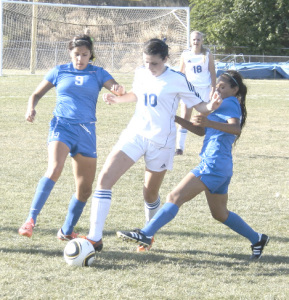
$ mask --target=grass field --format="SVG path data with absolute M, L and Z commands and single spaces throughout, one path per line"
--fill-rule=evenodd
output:
M 37 118 L 35 124 L 28 124 L 24 119 L 28 97 L 43 76 L 2 76 L 0 80 L 1 91 L 0 98 L 0 159 L 1 201 L 0 224 L 0 299 L 267 299 L 289 299 L 289 237 L 288 233 L 289 217 L 289 178 L 288 174 L 289 160 L 288 146 L 289 124 L 289 81 L 247 80 L 249 92 L 247 100 L 248 115 L 247 124 L 234 150 L 234 173 L 229 192 L 229 209 L 241 215 L 253 228 L 270 236 L 271 240 L 260 261 L 251 263 L 249 259 L 251 252 L 249 241 L 212 219 L 203 194 L 182 207 L 177 217 L 156 235 L 156 241 L 151 251 L 140 254 L 136 253 L 134 245 L 116 239 L 115 230 L 143 227 L 144 219 L 142 189 L 144 163 L 140 161 L 114 186 L 112 206 L 105 227 L 103 252 L 97 255 L 91 268 L 74 268 L 67 265 L 63 258 L 64 243 L 56 239 L 57 231 L 63 223 L 69 201 L 74 189 L 70 158 L 68 159 L 63 173 L 38 219 L 37 226 L 31 239 L 19 236 L 17 230 L 26 218 L 37 183 L 46 170 L 47 163 L 46 142 L 49 122 L 55 102 L 55 94 L 51 91 L 37 106 Z M 107 106 L 101 99 L 98 104 L 98 173 L 107 155 L 134 111 L 134 104 Z M 166 195 L 190 169 L 198 163 L 202 138 L 189 134 L 185 155 L 176 157 L 173 171 L 168 173 L 161 189 L 162 204 Z M 86 207 L 75 231 L 88 234 L 90 202 Z M 129 88 L 132 78 L 127 75 L 115 77 Z

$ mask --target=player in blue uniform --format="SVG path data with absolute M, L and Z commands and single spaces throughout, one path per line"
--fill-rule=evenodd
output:
M 233 173 L 232 150 L 232 146 L 236 140 L 240 135 L 246 120 L 246 109 L 245 102 L 247 90 L 239 73 L 235 71 L 228 71 L 219 77 L 217 85 L 217 90 L 221 95 L 223 99 L 221 106 L 207 117 L 199 115 L 192 118 L 192 123 L 186 120 L 176 116 L 175 121 L 184 127 L 198 135 L 205 135 L 204 141 L 200 156 L 202 161 L 198 166 L 189 172 L 167 197 L 167 201 L 154 217 L 145 227 L 140 230 L 130 231 L 118 231 L 117 236 L 126 240 L 136 242 L 145 247 L 149 247 L 153 236 L 159 229 L 173 219 L 176 215 L 181 205 L 192 199 L 204 190 L 212 216 L 239 234 L 249 239 L 252 244 L 252 259 L 260 259 L 264 246 L 266 246 L 269 240 L 267 235 L 255 232 L 241 217 L 227 209 L 228 193 L 228 187 Z
M 46 172 L 39 182 L 33 199 L 28 217 L 26 221 L 19 229 L 19 234 L 31 238 L 37 217 L 50 194 L 63 169 L 68 153 L 72 158 L 76 190 L 70 202 L 66 219 L 63 226 L 58 232 L 57 237 L 62 240 L 69 240 L 77 237 L 73 230 L 92 191 L 92 185 L 95 177 L 97 156 L 96 151 L 96 136 L 95 132 L 96 112 L 96 105 L 99 93 L 103 86 L 107 89 L 118 95 L 125 93 L 124 88 L 118 84 L 109 73 L 102 68 L 88 64 L 94 58 L 93 51 L 93 44 L 89 36 L 85 35 L 80 35 L 73 38 L 69 43 L 70 56 L 72 61 L 67 64 L 57 66 L 50 71 L 29 98 L 26 116 L 26 121 L 33 122 L 36 114 L 35 108 L 40 99 L 51 89 L 55 86 L 57 93 L 57 99 L 56 106 L 53 112 L 54 116 L 50 123 L 50 127 L 48 141 L 48 167 Z

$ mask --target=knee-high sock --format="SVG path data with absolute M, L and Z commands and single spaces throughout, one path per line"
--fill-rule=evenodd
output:
M 110 190 L 96 190 L 93 196 L 92 201 L 91 207 L 90 224 L 90 230 L 88 235 L 87 238 L 92 240 L 94 241 L 98 241 L 102 239 L 104 224 L 110 208 L 111 203 L 112 191 Z
M 156 201 L 152 203 L 144 202 L 145 212 L 145 216 L 146 224 L 148 224 L 148 223 L 158 211 L 160 208 L 160 197 L 159 195 Z
M 77 223 L 81 215 L 86 204 L 86 202 L 82 202 L 80 201 L 73 195 L 70 201 L 68 209 L 68 213 L 67 213 L 65 221 L 61 229 L 63 234 L 66 235 L 70 235 L 73 231 L 74 227 Z
M 51 192 L 55 184 L 56 183 L 52 180 L 46 177 L 42 177 L 39 182 L 36 189 L 34 197 L 32 201 L 29 214 L 27 220 L 28 221 L 29 221 L 31 217 L 33 219 L 35 224 L 36 224 L 36 220 L 38 215 L 43 207 Z
M 152 236 L 162 227 L 169 222 L 175 217 L 178 212 L 179 208 L 178 206 L 172 203 L 166 202 L 161 208 L 155 215 L 151 220 L 145 227 L 141 229 L 141 232 L 145 234 L 147 236 Z
M 223 224 L 227 225 L 230 228 L 239 234 L 245 237 L 250 240 L 253 245 L 259 241 L 259 233 L 255 232 L 242 218 L 233 212 L 230 211 L 227 219 Z
M 185 142 L 187 134 L 187 129 L 181 128 L 179 128 L 177 132 L 176 143 L 176 149 L 179 149 L 184 150 L 185 146 Z

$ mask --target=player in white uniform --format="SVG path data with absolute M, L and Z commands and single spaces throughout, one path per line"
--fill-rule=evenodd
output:
M 191 34 L 191 49 L 183 52 L 181 56 L 180 71 L 185 74 L 189 82 L 191 82 L 194 86 L 196 91 L 202 99 L 203 101 L 208 102 L 213 94 L 215 90 L 216 84 L 216 75 L 214 61 L 212 53 L 207 49 L 203 47 L 203 34 L 198 31 L 193 31 Z M 176 149 L 176 155 L 182 155 L 185 147 L 185 141 L 187 133 L 187 129 L 186 129 L 181 126 L 179 126 L 177 134 Z M 193 108 L 188 107 L 182 100 L 181 102 L 181 115 L 185 120 L 190 120 L 192 113 Z
M 180 97 L 190 107 L 194 106 L 199 112 L 208 113 L 218 107 L 222 101 L 218 95 L 212 102 L 204 103 L 196 94 L 193 87 L 182 73 L 174 71 L 165 65 L 168 58 L 168 47 L 165 42 L 158 39 L 152 39 L 145 43 L 143 52 L 144 67 L 137 69 L 134 80 L 132 91 L 120 97 L 116 97 L 112 94 L 104 94 L 104 99 L 108 104 L 126 102 L 137 102 L 135 113 L 127 127 L 122 134 L 119 140 L 107 158 L 98 178 L 97 185 L 92 201 L 91 211 L 90 228 L 89 234 L 85 237 L 93 244 L 95 249 L 99 251 L 102 247 L 102 234 L 105 221 L 111 204 L 112 188 L 120 178 L 140 157 L 144 157 L 146 166 L 143 192 L 145 203 L 146 219 L 147 223 L 158 210 L 160 205 L 159 189 L 167 170 L 172 169 L 174 153 L 176 130 L 174 120 Z

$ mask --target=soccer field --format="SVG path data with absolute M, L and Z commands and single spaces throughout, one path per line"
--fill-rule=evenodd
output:
M 234 174 L 229 190 L 229 209 L 237 213 L 257 231 L 268 234 L 271 239 L 259 262 L 250 262 L 249 258 L 251 253 L 250 242 L 211 218 L 204 194 L 183 206 L 174 220 L 158 232 L 152 249 L 145 253 L 137 253 L 134 245 L 123 242 L 116 237 L 116 230 L 142 227 L 144 222 L 142 191 L 144 164 L 142 160 L 130 169 L 114 187 L 112 205 L 104 231 L 104 250 L 96 255 L 96 259 L 90 268 L 74 268 L 67 265 L 62 257 L 65 243 L 56 240 L 56 233 L 63 223 L 70 198 L 74 190 L 74 186 L 70 158 L 68 158 L 63 172 L 44 208 L 38 218 L 38 222 L 31 239 L 19 236 L 18 228 L 25 221 L 38 180 L 43 176 L 47 166 L 47 156 L 46 143 L 49 123 L 55 102 L 55 92 L 51 91 L 39 102 L 35 124 L 29 124 L 24 118 L 28 98 L 43 76 L 2 76 L 0 80 L 1 91 L 0 98 L 0 154 L 1 205 L 0 220 L 0 299 L 215 299 L 289 299 L 289 237 L 288 233 L 289 207 L 289 178 L 288 174 L 289 160 L 288 146 L 289 124 L 288 116 L 289 106 L 289 80 L 245 80 L 248 87 L 247 106 L 248 114 L 247 123 L 233 151 L 234 159 Z M 98 160 L 98 174 L 106 157 L 133 113 L 135 104 L 106 105 L 100 96 L 97 110 Z M 175 157 L 173 171 L 168 172 L 161 189 L 161 200 L 163 204 L 167 194 L 191 168 L 198 164 L 202 138 L 190 134 L 187 139 L 185 155 Z M 88 233 L 90 206 L 90 200 L 75 230 L 84 236 Z M 130 90 L 132 75 L 115 75 L 116 79 Z

